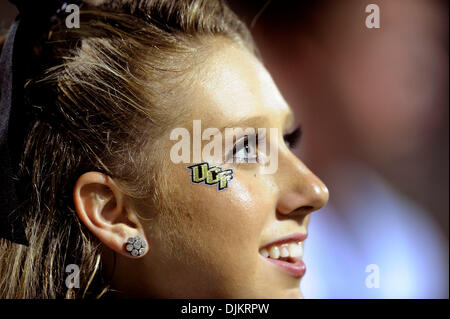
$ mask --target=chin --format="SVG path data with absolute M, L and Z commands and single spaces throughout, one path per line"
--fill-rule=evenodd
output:
M 285 292 L 285 297 L 282 298 L 284 299 L 303 299 L 303 296 L 301 292 L 298 288 L 294 288 L 294 289 L 289 290 Z
M 266 295 L 267 296 L 262 298 L 265 299 L 304 299 L 304 298 L 301 292 L 298 288 L 293 288 L 289 289 L 277 290 L 277 292 L 271 291 L 270 294 Z

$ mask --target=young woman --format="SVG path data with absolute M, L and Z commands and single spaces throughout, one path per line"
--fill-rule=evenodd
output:
M 108 296 L 123 297 L 195 298 L 300 298 L 299 283 L 306 269 L 301 259 L 310 213 L 322 207 L 328 200 L 327 187 L 289 150 L 299 134 L 292 126 L 293 115 L 259 58 L 249 31 L 221 0 L 197 0 L 85 1 L 79 4 L 79 27 L 68 28 L 66 10 L 53 11 L 30 5 L 19 5 L 21 19 L 12 52 L 7 51 L 9 36 L 1 54 L 13 56 L 12 80 L 2 73 L 2 102 L 10 94 L 10 113 L 2 116 L 2 123 L 8 123 L 7 133 L 2 136 L 3 179 L 10 181 L 2 191 L 4 219 L 0 242 L 0 298 L 75 298 Z M 170 133 L 177 128 L 185 128 L 194 141 L 193 123 L 200 120 L 203 128 L 216 128 L 219 133 L 225 128 L 245 128 L 264 129 L 276 138 L 269 147 L 276 148 L 278 169 L 268 175 L 260 169 L 268 164 L 258 158 L 252 164 L 248 160 L 252 152 L 264 156 L 249 134 L 234 137 L 231 161 L 202 160 L 203 166 L 191 156 L 189 164 L 172 160 L 171 151 L 175 142 Z M 219 177 L 224 178 L 225 188 L 216 187 Z M 200 149 L 208 142 L 205 138 L 200 141 Z

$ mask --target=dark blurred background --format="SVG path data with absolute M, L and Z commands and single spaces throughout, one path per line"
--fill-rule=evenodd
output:
M 306 298 L 448 298 L 449 189 L 448 2 L 443 0 L 344 0 L 274 1 L 260 0 L 228 0 L 230 6 L 250 27 L 260 49 L 264 62 L 287 101 L 295 111 L 298 124 L 302 124 L 304 135 L 296 154 L 327 184 L 330 191 L 330 202 L 322 211 L 312 215 L 309 235 L 305 249 L 305 258 L 308 271 L 301 285 Z M 16 14 L 15 9 L 7 0 L 0 0 L 0 28 L 5 32 Z M 366 7 L 376 3 L 380 9 L 380 29 L 366 28 Z M 366 282 L 369 275 L 379 275 L 378 285 L 372 289 Z

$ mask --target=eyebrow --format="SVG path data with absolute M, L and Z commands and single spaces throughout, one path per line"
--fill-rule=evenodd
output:
M 269 122 L 269 118 L 265 116 L 259 116 L 248 117 L 244 117 L 240 119 L 236 120 L 229 121 L 227 125 L 222 126 L 219 131 L 223 132 L 227 128 L 238 128 L 236 127 L 246 128 L 270 127 Z M 290 109 L 284 116 L 282 124 L 285 130 L 289 130 L 294 122 L 294 115 Z
M 243 128 L 252 127 L 252 128 L 260 126 L 268 126 L 263 124 L 268 124 L 268 120 L 267 117 L 261 116 L 255 116 L 253 117 L 244 117 L 236 120 L 232 120 L 230 121 L 225 125 L 218 129 L 223 132 L 226 128 L 236 128 L 238 127 Z

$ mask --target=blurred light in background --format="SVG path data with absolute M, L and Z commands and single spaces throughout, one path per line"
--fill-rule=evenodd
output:
M 297 155 L 329 186 L 330 202 L 323 210 L 312 214 L 305 250 L 305 261 L 308 269 L 301 285 L 305 298 L 448 298 L 448 217 L 449 213 L 448 108 L 448 1 L 434 0 L 362 1 L 358 0 L 270 1 L 229 1 L 232 7 L 251 25 L 265 63 L 287 101 L 296 112 L 298 123 L 303 126 L 304 137 Z M 365 7 L 373 3 L 380 7 L 380 29 L 367 29 Z M 379 288 L 366 288 L 366 266 L 374 263 L 379 269 Z

